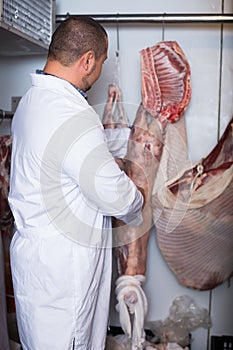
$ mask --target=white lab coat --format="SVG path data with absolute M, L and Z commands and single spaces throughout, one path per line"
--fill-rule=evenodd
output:
M 111 281 L 111 215 L 135 226 L 141 222 L 142 197 L 128 177 L 119 169 L 107 147 L 102 125 L 98 116 L 85 99 L 70 83 L 58 78 L 46 75 L 32 74 L 32 86 L 21 100 L 13 120 L 12 127 L 13 143 L 9 203 L 15 219 L 16 231 L 12 239 L 10 251 L 12 273 L 20 338 L 24 350 L 104 350 L 108 316 Z

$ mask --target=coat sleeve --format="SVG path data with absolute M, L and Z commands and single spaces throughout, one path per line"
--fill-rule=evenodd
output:
M 98 117 L 94 112 L 89 114 L 79 120 L 77 134 L 72 139 L 68 148 L 62 165 L 62 169 L 73 181 L 80 189 L 81 193 L 91 206 L 106 216 L 113 216 L 123 221 L 127 224 L 134 226 L 139 225 L 143 219 L 141 213 L 143 202 L 143 198 L 140 192 L 128 176 L 119 168 L 109 150 L 105 138 L 104 132 L 101 124 L 98 119 Z

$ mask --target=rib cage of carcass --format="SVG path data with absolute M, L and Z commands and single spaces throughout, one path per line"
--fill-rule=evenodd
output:
M 142 215 L 144 220 L 141 225 L 137 227 L 128 226 L 119 220 L 113 219 L 113 239 L 118 271 L 118 278 L 116 282 L 117 308 L 119 312 L 120 322 L 124 331 L 132 340 L 132 349 L 142 349 L 142 345 L 145 339 L 144 328 L 144 320 L 147 310 L 147 299 L 141 285 L 145 281 L 147 248 L 148 240 L 152 223 L 151 195 L 160 160 L 163 150 L 164 137 L 168 123 L 173 123 L 179 120 L 189 104 L 191 93 L 190 68 L 183 52 L 177 43 L 173 41 L 166 41 L 141 51 L 142 102 L 139 107 L 129 135 L 126 154 L 123 160 L 117 160 L 121 167 L 134 182 L 138 186 L 144 190 L 145 196 L 145 202 Z M 118 106 L 118 113 L 122 116 L 123 109 L 121 104 L 119 88 L 110 84 L 108 101 L 103 116 L 103 124 L 106 130 L 110 128 L 115 131 L 123 125 L 114 121 L 114 112 Z M 122 120 L 125 127 L 126 121 Z

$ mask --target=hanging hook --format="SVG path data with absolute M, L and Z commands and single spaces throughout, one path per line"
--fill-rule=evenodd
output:
M 164 41 L 164 37 L 165 27 L 165 20 L 166 12 L 163 13 L 162 29 L 162 41 Z
M 116 55 L 118 58 L 119 54 L 119 49 L 120 51 L 119 44 L 119 13 L 117 13 L 116 23 L 117 35 L 117 46 Z
M 117 45 L 115 53 L 116 55 L 116 63 L 115 80 L 117 85 L 119 85 L 119 75 L 120 65 L 119 58 L 120 60 L 119 55 L 120 50 L 119 37 L 119 24 L 118 17 L 119 19 L 119 15 L 117 12 L 116 25 L 116 29 L 117 41 Z

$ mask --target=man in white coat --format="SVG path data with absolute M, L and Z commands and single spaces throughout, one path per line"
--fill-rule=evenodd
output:
M 67 18 L 54 32 L 44 70 L 31 75 L 32 85 L 20 102 L 13 119 L 12 129 L 13 141 L 9 201 L 14 217 L 16 230 L 11 243 L 10 255 L 18 324 L 20 339 L 24 350 L 104 350 L 108 316 L 111 281 L 111 215 L 131 225 L 140 225 L 143 196 L 132 181 L 119 168 L 107 147 L 102 125 L 97 114 L 87 102 L 85 93 L 99 77 L 103 63 L 107 57 L 108 40 L 106 30 L 90 17 L 74 17 Z

